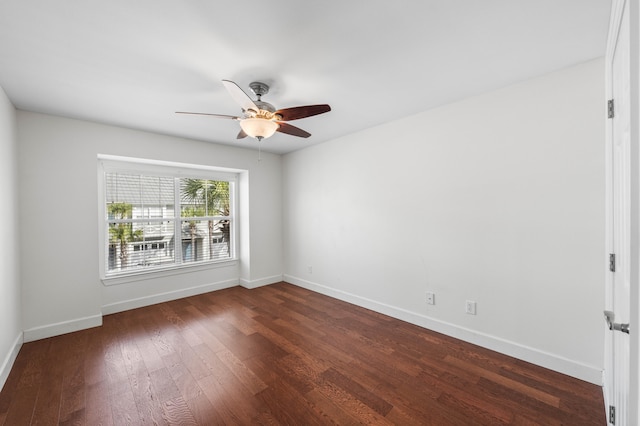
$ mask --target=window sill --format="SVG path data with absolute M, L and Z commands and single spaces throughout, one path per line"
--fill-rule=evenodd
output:
M 238 259 L 227 260 L 197 265 L 190 265 L 176 266 L 164 269 L 158 269 L 147 271 L 138 271 L 127 274 L 109 277 L 101 277 L 102 284 L 106 286 L 125 284 L 133 282 L 149 280 L 171 276 L 179 275 L 213 269 L 232 267 L 236 267 L 238 264 Z

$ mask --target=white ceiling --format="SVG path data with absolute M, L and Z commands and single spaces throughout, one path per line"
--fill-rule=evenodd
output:
M 321 142 L 604 55 L 611 0 L 327 0 L 314 2 L 299 0 L 245 0 L 241 1 L 177 0 L 0 0 L 0 85 L 17 108 L 218 143 L 257 148 L 258 141 L 248 138 L 237 142 L 238 122 L 207 117 L 175 115 L 174 111 L 192 111 L 236 115 L 241 111 L 220 82 L 223 78 L 235 81 L 249 94 L 248 83 L 257 80 L 271 84 L 271 92 L 262 99 L 280 108 L 322 103 L 331 104 L 332 112 L 291 122 L 313 134 L 308 140 L 279 133 L 261 143 L 264 150 L 281 154 Z

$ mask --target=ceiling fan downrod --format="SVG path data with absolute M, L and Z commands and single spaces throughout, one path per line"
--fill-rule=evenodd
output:
M 269 87 L 267 84 L 260 82 L 253 82 L 249 84 L 249 86 L 252 91 L 257 97 L 258 101 L 261 101 L 261 97 L 262 95 L 266 95 L 269 91 Z

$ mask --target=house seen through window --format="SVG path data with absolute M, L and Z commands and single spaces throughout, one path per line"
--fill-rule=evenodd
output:
M 234 234 L 233 205 L 235 180 L 233 175 L 212 178 L 204 173 L 202 177 L 194 173 L 190 177 L 175 176 L 169 171 L 165 174 L 154 172 L 136 172 L 119 169 L 111 170 L 104 171 L 105 252 L 104 273 L 105 277 L 124 275 L 154 270 L 218 262 L 234 258 Z

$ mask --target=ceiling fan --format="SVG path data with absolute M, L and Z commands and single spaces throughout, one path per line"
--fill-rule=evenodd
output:
M 229 80 L 222 80 L 223 84 L 237 103 L 242 107 L 243 115 L 239 116 L 205 113 L 178 111 L 177 114 L 187 114 L 204 115 L 239 121 L 241 129 L 236 138 L 241 139 L 248 136 L 256 138 L 260 141 L 273 135 L 275 131 L 299 137 L 307 138 L 312 135 L 304 130 L 287 123 L 289 121 L 300 119 L 328 112 L 332 109 L 328 104 L 311 105 L 288 108 L 276 110 L 274 106 L 261 100 L 262 96 L 268 93 L 270 86 L 261 82 L 253 82 L 248 85 L 257 97 L 256 101 L 252 100 L 237 84 Z

